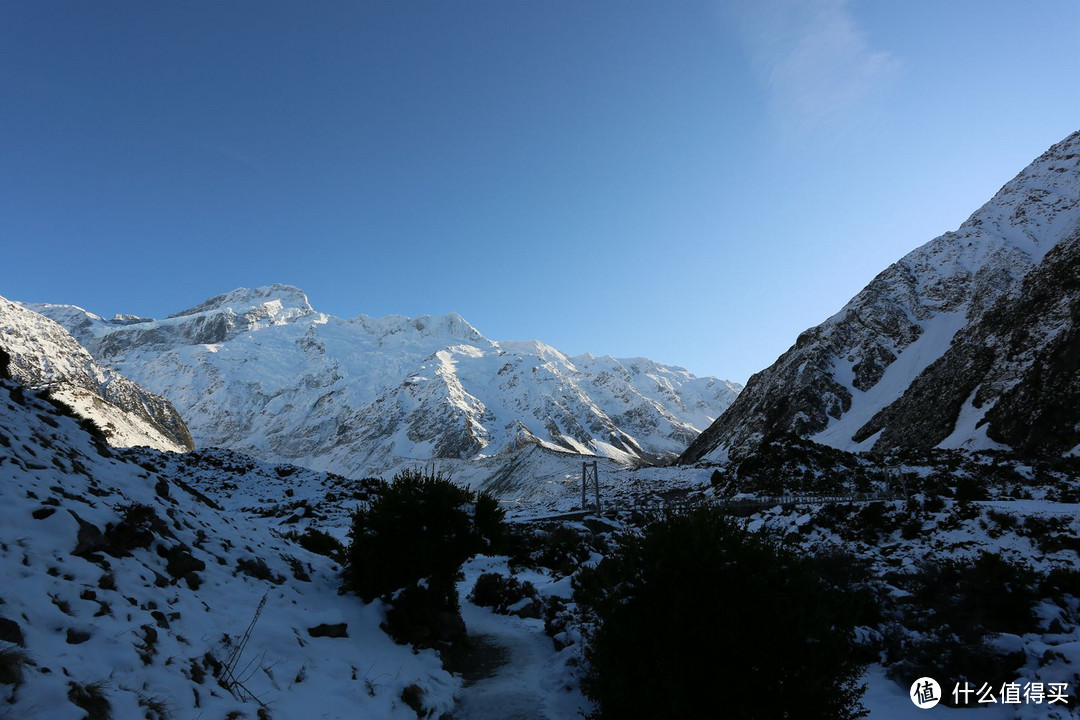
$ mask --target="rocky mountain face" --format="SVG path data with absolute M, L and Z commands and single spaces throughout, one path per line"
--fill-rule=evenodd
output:
M 60 324 L 22 306 L 0 297 L 0 348 L 9 356 L 8 375 L 23 385 L 36 389 L 47 389 L 52 397 L 70 406 L 79 416 L 93 420 L 104 432 L 110 444 L 120 447 L 143 445 L 166 451 L 183 452 L 195 446 L 184 422 L 168 400 L 148 392 L 126 377 L 100 364 Z
M 934 448 L 1006 448 L 1025 453 L 1080 452 L 1076 395 L 1077 341 L 1076 238 L 1080 222 L 1080 131 L 1052 147 L 1006 185 L 956 231 L 944 234 L 915 250 L 880 274 L 836 315 L 804 333 L 772 366 L 754 375 L 733 405 L 686 450 L 680 462 L 717 461 L 749 455 L 763 443 L 791 434 L 844 450 L 904 451 Z
M 625 464 L 674 458 L 733 401 L 741 386 L 713 378 L 698 378 L 683 370 L 640 358 L 620 359 L 588 355 L 568 356 L 540 342 L 491 342 L 458 315 L 343 319 L 316 312 L 299 289 L 281 284 L 227 293 L 161 320 L 120 316 L 108 321 L 74 306 L 28 305 L 64 325 L 96 358 L 168 398 L 177 407 L 200 445 L 231 448 L 274 462 L 288 462 L 352 476 L 380 472 L 406 458 L 481 458 L 533 445 L 614 459 Z
M 1026 455 L 1080 455 L 1080 327 L 1080 230 L 1054 248 L 1024 279 L 1018 294 L 1003 297 L 975 322 L 958 332 L 948 350 L 917 377 L 902 398 L 880 412 L 853 437 L 857 441 L 880 434 L 874 446 L 882 451 L 961 447 L 972 437 Z

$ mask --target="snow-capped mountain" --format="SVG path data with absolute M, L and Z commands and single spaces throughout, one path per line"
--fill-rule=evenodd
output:
M 603 456 L 627 463 L 673 458 L 732 402 L 741 387 L 715 378 L 697 378 L 684 370 L 642 359 L 566 355 L 540 342 L 496 342 L 488 339 L 458 315 L 340 319 L 314 310 L 301 290 L 282 284 L 224 294 L 162 320 L 122 317 L 106 320 L 74 306 L 28 305 L 62 324 L 99 360 L 174 402 L 199 444 L 239 450 L 271 461 L 285 461 L 353 476 L 385 470 L 403 458 L 479 458 L 537 443 L 550 449 Z
M 53 397 L 70 406 L 82 417 L 91 419 L 103 430 L 110 443 L 119 447 L 143 445 L 166 451 L 182 452 L 193 448 L 191 437 L 183 421 L 167 399 L 147 392 L 129 379 L 97 362 L 63 327 L 50 319 L 0 297 L 0 348 L 10 356 L 9 372 L 14 379 L 31 388 L 48 389 Z
M 1006 185 L 956 231 L 944 234 L 915 250 L 880 274 L 836 315 L 803 333 L 773 365 L 752 377 L 738 399 L 681 457 L 681 462 L 718 461 L 752 452 L 761 442 L 790 433 L 841 449 L 878 451 L 946 447 L 985 448 L 1006 447 L 1025 452 L 1062 452 L 1079 446 L 1077 403 L 1061 405 L 1060 397 L 1076 398 L 1077 234 L 1080 223 L 1080 131 L 1052 147 Z M 1044 429 L 1054 440 L 1036 438 Z

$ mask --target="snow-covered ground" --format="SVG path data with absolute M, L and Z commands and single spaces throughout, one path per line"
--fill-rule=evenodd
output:
M 241 717 L 306 718 L 415 718 L 417 714 L 402 701 L 402 691 L 412 684 L 422 689 L 424 705 L 438 715 L 452 710 L 461 681 L 443 670 L 436 654 L 395 644 L 381 629 L 383 607 L 338 593 L 339 573 L 334 563 L 285 540 L 266 523 L 244 513 L 219 511 L 170 474 L 148 469 L 123 457 L 103 457 L 77 422 L 5 381 L 0 383 L 0 570 L 4 579 L 0 607 L 3 652 L 23 654 L 22 681 L 17 686 L 1 685 L 9 701 L 0 715 L 10 718 L 80 720 L 86 713 L 72 702 L 83 692 L 105 698 L 115 719 Z M 140 504 L 152 519 L 137 526 L 145 532 L 127 545 L 116 529 L 132 504 Z M 243 683 L 228 689 L 229 675 L 221 671 L 249 625 L 252 633 L 233 667 L 233 677 Z M 316 636 L 320 625 L 341 625 L 348 637 Z
M 271 717 L 409 718 L 417 716 L 401 697 L 406 688 L 416 685 L 433 717 L 571 719 L 590 707 L 578 686 L 580 646 L 556 648 L 540 620 L 499 614 L 470 602 L 468 594 L 482 572 L 512 573 L 505 557 L 478 557 L 466 563 L 459 586 L 463 616 L 471 636 L 505 660 L 481 677 L 468 679 L 446 672 L 435 652 L 396 645 L 381 629 L 383 606 L 338 593 L 340 570 L 330 559 L 309 553 L 284 537 L 288 531 L 316 527 L 345 540 L 351 510 L 370 496 L 373 483 L 258 461 L 223 449 L 178 455 L 137 448 L 105 457 L 72 419 L 5 382 L 0 385 L 0 563 L 6 579 L 0 617 L 16 624 L 28 659 L 22 684 L 11 691 L 13 717 L 82 718 L 71 699 L 79 688 L 104 694 L 116 719 L 157 717 L 155 708 L 168 708 L 172 717 L 217 717 L 238 710 L 254 717 L 264 702 Z M 913 570 L 926 558 L 968 559 L 987 549 L 1041 571 L 1078 565 L 1077 551 L 1029 530 L 1049 521 L 1064 538 L 1080 537 L 1080 505 L 1053 502 L 1037 490 L 1031 499 L 999 499 L 973 503 L 963 513 L 952 499 L 926 516 L 922 531 L 907 539 L 894 529 L 872 540 L 847 537 L 817 518 L 814 508 L 770 508 L 747 519 L 752 528 L 770 527 L 808 550 L 838 545 L 868 559 L 879 574 Z M 704 492 L 711 468 L 625 468 L 600 462 L 601 499 L 605 507 L 627 508 Z M 1044 631 L 999 639 L 1026 651 L 1025 677 L 1072 683 L 1080 664 L 1080 631 L 1068 621 L 1072 610 L 1040 605 Z M 511 516 L 517 520 L 580 508 L 581 457 L 534 448 L 523 464 L 548 479 L 528 493 L 507 492 Z M 873 718 L 915 717 L 907 692 L 875 665 L 868 669 L 865 703 Z M 133 502 L 151 508 L 150 537 L 126 553 L 116 551 L 115 531 Z M 535 586 L 540 597 L 570 598 L 570 579 L 547 570 L 513 568 L 514 576 Z M 236 686 L 229 692 L 214 675 L 258 615 L 235 671 L 257 702 Z M 1046 705 L 982 710 L 978 717 L 1035 719 L 1070 716 Z M 491 480 L 484 472 L 459 462 L 454 471 L 476 486 Z M 348 638 L 314 637 L 311 633 L 345 623 Z M 967 718 L 972 711 L 937 707 L 937 716 Z M 7 647 L 19 639 L 0 621 Z M 1054 618 L 1065 625 L 1055 634 L 1044 628 Z M 1012 527 L 999 519 L 1007 514 L 1018 519 Z
M 1056 518 L 1063 536 L 1080 538 L 1080 505 L 1048 501 L 1044 492 L 1035 487 L 1033 499 L 999 499 L 973 503 L 974 515 L 961 515 L 955 501 L 946 500 L 941 510 L 928 516 L 922 533 L 906 540 L 895 529 L 874 540 L 844 537 L 815 520 L 818 507 L 770 508 L 746 518 L 751 529 L 769 528 L 797 541 L 808 551 L 838 546 L 870 560 L 877 573 L 912 572 L 927 558 L 966 559 L 988 550 L 1043 572 L 1056 567 L 1076 567 L 1077 552 L 1063 547 L 1047 552 L 1041 548 L 1042 536 L 1024 531 L 1026 519 L 1032 528 L 1040 520 Z M 505 558 L 478 557 L 464 566 L 464 578 L 459 585 L 463 616 L 471 634 L 505 653 L 505 661 L 489 676 L 459 688 L 454 718 L 518 717 L 575 718 L 587 702 L 579 691 L 571 650 L 556 651 L 541 621 L 498 614 L 469 602 L 468 594 L 482 572 L 512 573 Z M 283 527 L 315 526 L 344 538 L 348 514 L 333 509 L 349 491 L 363 493 L 364 487 L 311 482 L 316 474 L 301 470 L 282 478 L 269 466 L 254 463 L 254 468 L 213 486 L 195 477 L 192 482 L 230 507 L 267 508 L 289 488 L 292 501 L 303 500 L 307 507 L 299 520 L 293 507 L 267 514 L 263 521 Z M 606 507 L 629 509 L 671 498 L 700 495 L 710 480 L 711 468 L 646 468 L 634 470 L 610 466 L 600 471 L 602 501 Z M 1021 643 L 1031 659 L 1029 677 L 1071 681 L 1071 674 L 1080 668 L 1080 630 L 1060 637 L 1044 632 L 1006 638 L 1006 642 Z M 575 466 L 556 464 L 547 470 L 562 480 L 549 482 L 545 493 L 507 504 L 514 523 L 580 508 L 580 459 Z M 873 718 L 907 717 L 918 710 L 907 697 L 907 690 L 886 677 L 880 664 L 868 668 L 865 703 Z M 541 596 L 570 597 L 569 577 L 555 579 L 548 571 L 515 569 L 517 579 L 534 583 Z M 1061 705 L 983 710 L 979 717 L 1025 718 L 1062 717 Z M 1017 517 L 1016 529 L 999 532 L 992 512 Z M 968 718 L 973 710 L 955 710 L 942 705 L 932 711 L 943 717 Z M 1045 665 L 1039 661 L 1048 650 L 1062 656 L 1060 663 Z M 894 513 L 904 505 L 897 501 L 887 505 Z
M 555 651 L 551 638 L 544 633 L 544 620 L 497 614 L 489 608 L 476 606 L 467 597 L 481 573 L 511 574 L 505 559 L 479 556 L 463 566 L 464 579 L 457 584 L 462 601 L 462 614 L 471 635 L 505 652 L 504 661 L 490 676 L 464 686 L 460 692 L 454 717 L 464 720 L 561 720 L 580 717 L 591 706 L 578 687 L 576 668 L 566 663 L 578 655 L 573 650 Z M 570 598 L 569 581 L 555 581 L 546 575 L 533 571 L 517 573 L 518 580 L 532 582 L 541 596 Z

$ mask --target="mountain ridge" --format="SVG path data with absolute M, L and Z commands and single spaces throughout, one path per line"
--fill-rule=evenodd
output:
M 59 323 L 0 296 L 0 347 L 10 355 L 8 373 L 23 385 L 37 389 L 48 389 L 52 397 L 70 406 L 79 416 L 93 420 L 104 432 L 110 443 L 119 446 L 143 445 L 166 451 L 183 452 L 195 446 L 184 422 L 168 400 L 145 390 L 121 374 L 98 363 Z
M 1053 146 L 1010 181 L 958 228 L 916 248 L 877 276 L 836 314 L 799 335 L 794 345 L 767 368 L 754 375 L 733 405 L 685 451 L 679 462 L 719 461 L 750 454 L 762 443 L 782 434 L 792 434 L 840 449 L 860 451 L 920 446 L 922 441 L 879 443 L 876 434 L 866 432 L 876 415 L 901 400 L 915 379 L 946 353 L 959 332 L 978 323 L 1002 298 L 1017 298 L 1024 278 L 1058 245 L 1080 228 L 1080 131 Z M 992 448 L 1000 444 L 983 440 L 973 427 L 970 436 L 952 439 L 968 449 Z
M 172 400 L 186 419 L 200 445 L 222 446 L 276 462 L 288 462 L 349 475 L 376 472 L 405 458 L 476 458 L 512 452 L 529 442 L 564 451 L 613 458 L 624 464 L 664 461 L 674 457 L 732 401 L 741 386 L 715 378 L 697 378 L 684 369 L 639 358 L 622 359 L 586 354 L 570 356 L 539 341 L 491 341 L 458 314 L 339 318 L 314 310 L 301 289 L 279 284 L 221 294 L 163 319 L 105 319 L 74 306 L 38 304 L 26 306 L 59 320 L 96 357 Z

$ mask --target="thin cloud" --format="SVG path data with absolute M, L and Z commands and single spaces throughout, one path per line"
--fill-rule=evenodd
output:
M 795 132 L 841 123 L 851 116 L 865 111 L 901 68 L 900 61 L 887 52 L 873 48 L 853 17 L 848 0 L 768 0 L 727 7 L 733 14 L 748 45 L 756 72 L 768 90 L 772 109 L 784 129 Z

